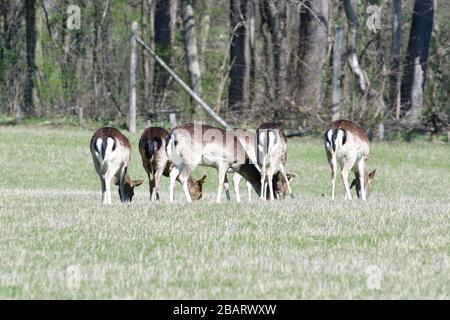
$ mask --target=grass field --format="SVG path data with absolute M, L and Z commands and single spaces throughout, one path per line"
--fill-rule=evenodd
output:
M 100 206 L 100 184 L 90 159 L 89 142 L 92 132 L 86 130 L 14 127 L 0 127 L 0 298 L 194 298 L 226 299 L 373 298 L 450 298 L 450 146 L 443 143 L 372 143 L 369 168 L 379 168 L 368 203 L 344 201 L 340 178 L 338 186 L 338 200 L 333 204 L 329 198 L 329 170 L 321 140 L 309 138 L 290 140 L 289 145 L 289 171 L 295 171 L 298 176 L 293 184 L 296 199 L 270 203 L 252 202 L 214 204 L 216 173 L 209 170 L 205 197 L 198 203 L 188 205 L 177 184 L 177 204 L 167 205 L 167 180 L 164 180 L 162 203 L 149 204 L 148 183 L 140 187 L 131 205 L 121 205 L 115 188 L 113 195 L 113 206 Z M 146 177 L 136 147 L 133 151 L 131 175 L 134 179 Z M 132 145 L 137 146 L 139 135 L 131 135 Z M 198 177 L 204 170 L 200 169 L 194 173 Z M 241 193 L 246 189 L 242 182 Z

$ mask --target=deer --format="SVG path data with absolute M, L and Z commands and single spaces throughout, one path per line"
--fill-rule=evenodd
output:
M 369 154 L 369 140 L 365 131 L 352 121 L 346 120 L 339 120 L 331 122 L 327 126 L 324 135 L 324 141 L 327 158 L 331 169 L 331 197 L 334 202 L 335 198 L 335 191 L 337 168 L 338 162 L 341 168 L 341 176 L 345 190 L 345 199 L 352 200 L 351 189 L 356 186 L 357 197 L 365 201 L 367 200 L 371 187 L 371 183 L 376 173 L 376 169 L 369 173 L 366 164 Z M 348 178 L 350 171 L 354 171 L 355 178 L 349 187 Z
M 215 168 L 218 173 L 218 186 L 216 202 L 221 203 L 223 185 L 227 182 L 226 177 L 227 172 L 235 172 L 246 179 L 257 193 L 259 195 L 261 191 L 260 178 L 261 175 L 256 165 L 255 134 L 249 131 L 242 129 L 237 129 L 225 130 L 205 125 L 191 123 L 178 126 L 172 129 L 168 137 L 168 142 L 166 146 L 167 153 L 174 166 L 170 174 L 169 201 L 174 201 L 173 196 L 176 178 L 180 176 L 187 202 L 192 202 L 192 200 L 188 191 L 186 175 L 191 173 L 198 165 Z M 184 178 L 179 174 L 185 172 Z
M 270 200 L 274 200 L 273 175 L 280 172 L 291 198 L 293 198 L 290 182 L 286 172 L 287 152 L 287 139 L 282 129 L 274 123 L 264 123 L 258 127 L 256 132 L 257 144 L 257 163 L 261 170 L 261 184 L 263 187 L 260 197 L 261 200 L 267 200 L 267 190 L 266 186 L 268 183 L 268 188 Z
M 281 178 L 279 173 L 273 176 L 273 183 L 276 187 L 275 197 L 277 200 L 284 199 L 287 192 L 287 186 L 284 179 Z M 241 174 L 235 173 L 233 176 L 233 184 L 235 192 L 236 200 L 238 203 L 242 201 L 241 200 L 239 189 L 239 185 L 242 178 Z M 253 188 L 250 182 L 246 180 L 247 192 L 247 196 L 248 202 L 252 201 L 251 193 Z M 286 173 L 287 177 L 290 184 L 291 184 L 293 179 L 297 176 L 296 173 Z
M 119 130 L 109 127 L 104 127 L 99 129 L 94 133 L 90 142 L 90 149 L 93 160 L 94 167 L 101 181 L 102 197 L 102 203 L 105 205 L 111 205 L 111 182 L 119 186 L 119 195 L 122 203 L 131 202 L 134 195 L 134 188 L 142 184 L 145 180 L 131 180 L 127 170 L 130 162 L 131 146 L 127 137 L 122 134 Z
M 139 141 L 139 149 L 143 166 L 148 175 L 149 179 L 150 201 L 155 201 L 160 199 L 159 193 L 160 189 L 161 177 L 164 176 L 169 177 L 170 172 L 173 168 L 173 164 L 169 159 L 166 152 L 166 140 L 169 133 L 164 128 L 156 127 L 150 127 L 143 132 Z M 202 197 L 202 186 L 206 178 L 205 174 L 201 179 L 197 180 L 191 175 L 188 175 L 187 181 L 189 192 L 192 200 L 197 201 Z M 176 179 L 180 182 L 180 177 Z

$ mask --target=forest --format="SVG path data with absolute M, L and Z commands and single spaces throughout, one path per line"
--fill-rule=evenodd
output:
M 0 0 L 0 106 L 1 122 L 16 124 L 29 119 L 78 119 L 84 122 L 112 123 L 122 125 L 129 123 L 130 89 L 135 84 L 130 79 L 130 40 L 133 22 L 137 22 L 136 35 L 149 47 L 218 114 L 230 125 L 240 127 L 254 127 L 265 121 L 273 121 L 296 133 L 321 132 L 329 120 L 343 118 L 358 122 L 380 140 L 408 133 L 439 135 L 450 131 L 449 78 L 450 60 L 450 2 L 429 0 L 376 0 L 215 0 L 108 0 L 96 1 L 74 0 Z M 207 114 L 139 42 L 136 46 L 135 100 L 138 125 L 166 120 L 168 111 L 176 112 L 179 123 L 196 120 L 213 121 Z

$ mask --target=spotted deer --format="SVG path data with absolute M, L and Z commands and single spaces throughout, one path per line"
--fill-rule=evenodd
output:
M 335 198 L 335 191 L 337 168 L 338 162 L 341 168 L 341 175 L 345 190 L 345 199 L 352 199 L 351 192 L 351 188 L 356 185 L 357 196 L 365 201 L 370 191 L 371 182 L 375 175 L 376 169 L 369 173 L 366 164 L 369 154 L 369 141 L 367 135 L 364 130 L 351 121 L 345 120 L 338 120 L 330 123 L 326 128 L 324 136 L 325 149 L 332 173 L 331 176 L 331 196 L 333 201 Z M 350 171 L 354 171 L 355 178 L 349 187 L 348 178 Z
M 127 171 L 130 162 L 131 146 L 128 139 L 117 129 L 109 127 L 104 127 L 95 132 L 90 142 L 90 149 L 92 156 L 95 169 L 101 180 L 102 198 L 103 204 L 111 204 L 111 192 L 110 190 L 111 182 L 119 186 L 119 194 L 121 202 L 131 202 L 134 195 L 134 188 L 142 184 L 144 180 L 131 180 Z
M 150 197 L 151 201 L 159 200 L 160 196 L 159 193 L 160 189 L 161 177 L 164 176 L 168 177 L 173 167 L 172 163 L 169 159 L 166 152 L 166 140 L 168 136 L 168 132 L 164 129 L 159 127 L 150 127 L 144 131 L 139 141 L 139 149 L 142 160 L 143 166 L 149 177 Z M 189 192 L 192 200 L 199 200 L 202 196 L 202 186 L 206 178 L 205 174 L 200 180 L 196 180 L 192 175 L 188 175 L 187 181 Z M 183 180 L 178 177 L 177 178 L 178 181 Z
M 261 170 L 261 184 L 263 187 L 260 197 L 263 201 L 267 199 L 267 190 L 266 186 L 268 183 L 268 188 L 270 200 L 274 200 L 273 175 L 279 172 L 284 180 L 287 189 L 291 197 L 294 198 L 290 186 L 290 182 L 287 176 L 286 170 L 287 154 L 287 139 L 282 129 L 273 123 L 264 123 L 258 127 L 256 132 L 257 144 L 257 163 Z

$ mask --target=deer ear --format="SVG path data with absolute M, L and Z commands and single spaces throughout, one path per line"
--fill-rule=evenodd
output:
M 204 183 L 207 176 L 206 173 L 202 178 L 198 180 L 198 182 L 200 185 Z
M 352 189 L 355 185 L 356 187 L 356 179 L 354 179 L 351 184 L 350 189 Z
M 145 180 L 132 180 L 131 182 L 131 186 L 134 187 L 140 186 Z
M 378 169 L 374 169 L 373 171 L 369 173 L 369 178 L 372 179 L 373 179 L 376 173 L 376 170 Z
M 289 183 L 290 182 L 296 177 L 297 177 L 297 174 L 294 172 L 290 173 L 287 173 L 286 175 L 288 179 Z

